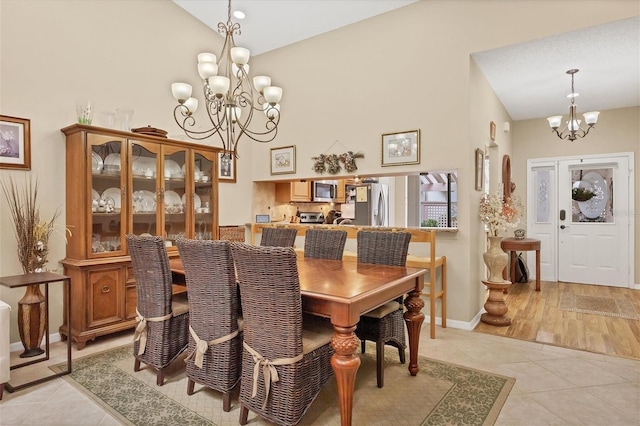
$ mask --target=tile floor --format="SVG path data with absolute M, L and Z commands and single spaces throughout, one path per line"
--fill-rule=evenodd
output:
M 517 378 L 516 382 L 497 420 L 496 425 L 577 425 L 640 426 L 640 361 L 562 348 L 553 346 L 455 329 L 438 329 L 436 340 L 428 339 L 429 327 L 422 327 L 420 355 Z M 10 394 L 6 392 L 0 406 L 0 425 L 115 425 L 120 424 L 105 411 L 61 378 Z M 74 350 L 74 358 L 131 342 L 131 333 L 126 333 L 113 337 L 100 339 L 79 352 Z M 52 347 L 52 363 L 64 362 L 66 355 L 66 344 L 56 342 Z M 27 378 L 21 370 L 32 370 L 30 367 L 12 371 L 12 385 Z

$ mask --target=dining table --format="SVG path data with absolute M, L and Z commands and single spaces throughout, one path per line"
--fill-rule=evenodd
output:
M 408 368 L 410 375 L 414 376 L 418 374 L 418 352 L 421 327 L 425 317 L 421 311 L 425 304 L 421 298 L 426 270 L 421 268 L 347 262 L 336 260 L 309 258 L 298 258 L 297 262 L 303 311 L 330 319 L 335 332 L 331 344 L 335 352 L 331 359 L 331 363 L 336 380 L 341 419 L 341 425 L 351 425 L 356 374 L 361 362 L 356 352 L 360 346 L 360 341 L 355 333 L 361 315 L 378 307 L 391 300 L 403 295 L 407 295 L 404 302 L 406 309 L 404 316 L 408 332 L 410 357 Z M 174 258 L 169 261 L 172 272 L 184 275 L 184 269 L 180 258 Z

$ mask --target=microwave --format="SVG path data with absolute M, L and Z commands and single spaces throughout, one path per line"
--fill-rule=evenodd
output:
M 337 181 L 333 180 L 323 180 L 319 181 L 312 181 L 312 201 L 317 202 L 333 202 L 337 194 Z

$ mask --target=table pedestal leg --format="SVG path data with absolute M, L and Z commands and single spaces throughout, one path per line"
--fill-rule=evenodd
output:
M 356 374 L 361 362 L 359 357 L 356 355 L 356 351 L 361 344 L 354 332 L 357 326 L 347 327 L 342 327 L 334 325 L 335 333 L 332 339 L 331 344 L 335 352 L 331 359 L 331 363 L 336 379 L 342 426 L 350 426 L 352 421 L 353 396 L 354 392 Z
M 418 361 L 418 352 L 421 326 L 424 320 L 424 315 L 421 311 L 425 304 L 421 297 L 421 291 L 415 290 L 410 292 L 404 303 L 407 309 L 408 310 L 404 313 L 404 317 L 408 332 L 410 353 L 410 360 L 408 368 L 411 375 L 416 376 L 419 370 Z M 432 287 L 431 291 L 436 291 Z
M 483 284 L 489 288 L 489 296 L 484 306 L 484 307 L 487 312 L 481 315 L 481 321 L 487 324 L 497 326 L 509 326 L 512 320 L 505 314 L 508 312 L 508 308 L 504 300 L 503 292 L 512 284 L 509 281 L 500 283 L 482 280 Z

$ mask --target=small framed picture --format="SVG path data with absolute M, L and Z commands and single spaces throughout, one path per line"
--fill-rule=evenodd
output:
M 295 146 L 286 146 L 288 147 L 271 148 L 271 175 L 282 174 L 290 174 L 296 172 L 296 159 Z
M 495 122 L 491 121 L 490 124 L 490 137 L 491 141 L 495 141 L 496 133 L 496 126 Z
M 384 134 L 382 136 L 382 166 L 392 166 L 414 164 L 420 164 L 420 130 L 410 130 L 412 131 Z
M 478 191 L 482 191 L 483 187 L 484 179 L 484 152 L 480 149 L 476 149 L 475 154 L 475 189 Z
M 266 214 L 268 215 L 256 215 L 255 223 L 270 223 L 271 220 L 270 215 Z
M 25 119 L 0 115 L 0 168 L 27 170 L 31 170 L 30 143 L 30 119 Z
M 236 182 L 236 166 L 235 161 L 236 163 L 235 155 L 231 152 L 223 152 L 218 152 L 218 178 L 219 182 L 225 182 L 232 183 Z

